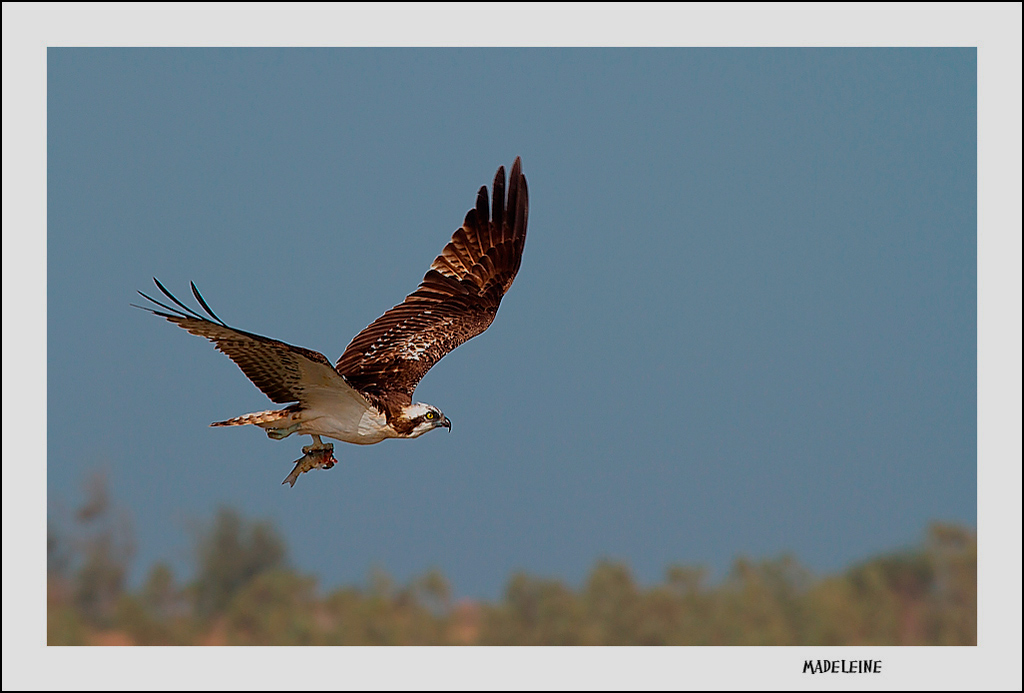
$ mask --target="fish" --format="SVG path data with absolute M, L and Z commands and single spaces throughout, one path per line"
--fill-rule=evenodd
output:
M 321 443 L 302 447 L 303 457 L 295 461 L 293 470 L 284 480 L 282 484 L 289 484 L 293 488 L 300 475 L 313 469 L 330 469 L 338 463 L 333 454 L 333 443 Z

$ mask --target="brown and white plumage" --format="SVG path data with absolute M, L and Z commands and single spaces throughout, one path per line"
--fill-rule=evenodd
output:
M 138 292 L 158 308 L 143 308 L 213 342 L 218 350 L 229 356 L 255 385 L 275 403 L 290 405 L 284 409 L 248 414 L 211 425 L 259 425 L 272 437 L 282 438 L 293 433 L 312 435 L 315 443 L 287 480 L 293 483 L 308 456 L 330 448 L 321 444 L 319 435 L 359 444 L 371 444 L 387 438 L 412 438 L 440 426 L 450 427 L 450 423 L 435 406 L 411 402 L 414 390 L 426 372 L 450 351 L 487 329 L 519 269 L 526 235 L 528 208 L 527 186 L 518 157 L 512 166 L 507 195 L 504 166 L 497 170 L 489 203 L 486 185 L 480 188 L 476 202 L 415 291 L 355 336 L 333 368 L 324 354 L 227 326 L 214 314 L 193 284 L 192 292 L 207 316 L 202 315 L 175 298 L 159 281 L 153 280 L 173 306 Z M 311 467 L 333 465 L 333 456 L 321 462 L 310 462 Z
M 409 403 L 417 384 L 430 368 L 448 353 L 469 339 L 483 332 L 493 320 L 501 300 L 511 285 L 519 268 L 526 235 L 528 200 L 526 183 L 518 157 L 512 168 L 506 205 L 504 168 L 499 168 L 494 180 L 492 201 L 489 208 L 486 185 L 478 191 L 476 206 L 467 213 L 462 225 L 432 264 L 419 287 L 400 304 L 388 311 L 356 336 L 339 359 L 335 367 L 358 389 L 375 402 L 381 402 L 389 410 L 394 411 Z

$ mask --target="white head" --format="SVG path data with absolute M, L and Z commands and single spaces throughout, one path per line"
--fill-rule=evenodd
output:
M 411 429 L 405 437 L 414 438 L 436 428 L 444 427 L 451 431 L 451 423 L 438 408 L 428 404 L 416 402 L 405 408 L 403 412 L 404 418 L 411 424 Z

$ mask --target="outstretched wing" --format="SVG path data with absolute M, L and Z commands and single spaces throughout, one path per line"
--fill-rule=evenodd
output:
M 489 208 L 486 185 L 480 188 L 475 207 L 468 212 L 462 225 L 432 264 L 419 287 L 400 304 L 385 313 L 354 338 L 336 364 L 336 370 L 369 399 L 391 410 L 409 403 L 417 384 L 430 368 L 453 349 L 485 330 L 494 318 L 501 300 L 511 285 L 519 268 L 526 236 L 528 209 L 527 185 L 518 156 L 512 167 L 506 201 L 504 167 L 499 168 L 494 179 L 491 204 Z
M 170 306 L 139 291 L 141 295 L 160 309 L 144 306 L 135 306 L 167 319 L 193 334 L 207 338 L 238 365 L 246 376 L 273 402 L 282 404 L 296 402 L 308 403 L 318 392 L 346 390 L 354 397 L 359 397 L 331 365 L 330 361 L 321 353 L 229 327 L 214 314 L 193 283 L 191 287 L 195 297 L 209 318 L 205 317 L 188 307 L 171 294 L 159 281 L 154 278 L 157 287 L 176 307 Z

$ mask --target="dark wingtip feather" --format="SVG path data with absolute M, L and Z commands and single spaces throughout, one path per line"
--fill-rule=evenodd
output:
M 226 327 L 226 324 L 213 312 L 201 295 L 194 283 L 190 281 L 190 286 L 195 297 L 205 311 L 221 325 Z
M 147 306 L 142 306 L 134 303 L 130 303 L 129 306 L 144 310 L 158 316 L 164 317 L 168 317 L 169 314 L 164 313 Z M 175 317 L 180 317 L 179 315 Z
M 174 318 L 183 318 L 190 317 L 188 314 L 178 309 L 172 307 L 162 302 L 157 300 L 141 291 L 137 291 L 140 295 L 152 303 L 170 312 L 171 315 L 166 315 L 147 307 L 141 307 L 163 317 Z
M 529 201 L 528 188 L 525 176 L 520 175 L 519 208 L 516 217 L 516 238 L 520 237 L 525 238 L 526 233 L 529 208 Z
M 169 291 L 159 280 L 153 277 L 153 281 L 161 292 L 175 304 L 192 316 L 202 320 L 204 318 L 192 309 L 185 305 L 172 294 Z M 147 298 L 155 303 L 160 303 L 147 296 L 145 297 Z
M 207 318 L 201 315 L 177 299 L 156 277 L 152 279 L 159 290 L 179 308 L 175 308 L 141 291 L 136 292 L 151 303 L 169 312 L 159 311 L 147 306 L 130 305 L 150 312 L 161 317 L 174 321 L 180 320 L 184 318 L 193 319 L 209 322 Z M 210 308 L 199 292 L 194 283 L 190 282 L 193 293 L 205 311 L 222 326 L 228 327 Z
M 482 220 L 486 220 L 490 218 L 489 209 L 488 190 L 486 186 L 481 186 L 478 191 L 476 207 L 480 215 Z
M 500 166 L 495 175 L 493 182 L 492 203 L 491 208 L 493 226 L 497 232 L 499 241 L 504 239 L 504 234 L 503 227 L 505 219 L 505 171 L 503 166 Z
M 493 245 L 490 230 L 490 214 L 488 196 L 488 190 L 486 186 L 481 186 L 477 193 L 476 208 L 477 214 L 480 226 L 477 235 L 478 248 L 481 254 L 486 253 L 487 249 Z
M 509 240 L 516 238 L 516 229 L 519 223 L 518 217 L 519 207 L 519 194 L 520 180 L 522 177 L 520 173 L 519 159 L 517 158 L 514 164 L 509 178 L 505 222 L 507 229 L 507 233 L 503 235 L 503 240 Z

